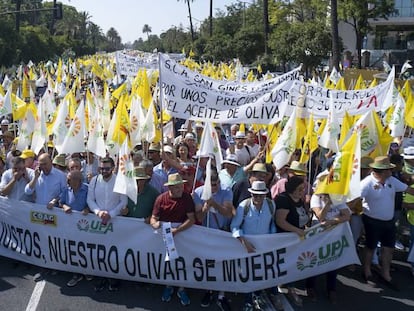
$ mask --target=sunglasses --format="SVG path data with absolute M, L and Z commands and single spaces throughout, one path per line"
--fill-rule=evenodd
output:
M 113 168 L 111 167 L 100 167 L 98 168 L 102 171 L 109 171 Z

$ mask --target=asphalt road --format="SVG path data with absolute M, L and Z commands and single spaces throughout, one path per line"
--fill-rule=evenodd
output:
M 71 274 L 60 272 L 55 275 L 47 275 L 46 280 L 35 283 L 32 276 L 39 271 L 39 268 L 22 263 L 18 264 L 14 261 L 0 256 L 0 310 L 15 311 L 25 310 L 30 311 L 36 311 L 110 310 L 220 310 L 214 303 L 208 308 L 200 308 L 200 302 L 204 293 L 199 290 L 190 289 L 188 292 L 191 299 L 191 305 L 186 307 L 181 306 L 175 294 L 169 303 L 161 302 L 162 286 L 122 281 L 120 290 L 116 293 L 105 290 L 99 293 L 94 292 L 94 280 L 90 281 L 82 280 L 76 287 L 70 288 L 66 286 L 66 282 L 71 278 Z M 411 274 L 409 266 L 405 261 L 407 256 L 406 252 L 397 251 L 393 263 L 393 277 L 399 286 L 399 291 L 390 289 L 380 283 L 375 287 L 364 284 L 360 276 L 361 268 L 357 267 L 353 273 L 346 268 L 341 268 L 338 277 L 338 303 L 332 306 L 324 292 L 324 276 L 319 277 L 317 286 L 318 292 L 318 302 L 311 302 L 303 289 L 303 281 L 296 284 L 304 301 L 303 307 L 295 307 L 284 297 L 285 311 L 297 310 L 318 311 L 322 310 L 349 311 L 379 311 L 386 310 L 397 311 L 414 310 L 414 278 Z M 241 310 L 243 305 L 243 294 L 228 293 L 228 297 L 231 301 L 233 310 Z

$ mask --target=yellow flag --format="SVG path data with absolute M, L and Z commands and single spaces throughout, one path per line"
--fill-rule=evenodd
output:
M 354 117 L 350 115 L 349 115 L 347 111 L 345 111 L 345 115 L 344 115 L 340 133 L 339 146 L 342 146 L 346 139 L 349 131 L 353 125 L 354 123 Z
M 322 119 L 322 121 L 319 126 L 317 133 L 318 137 L 319 135 L 320 137 L 323 132 L 325 128 L 327 122 L 327 118 L 323 118 L 325 119 Z
M 354 87 L 354 90 L 358 90 L 365 89 L 366 87 L 365 81 L 364 80 L 361 74 L 360 74 L 357 79 L 356 83 Z
M 302 145 L 302 137 L 303 139 L 306 135 L 307 128 L 306 127 L 306 119 L 304 118 L 297 118 L 296 123 L 296 149 L 301 149 Z
M 341 77 L 335 87 L 336 90 L 341 90 L 346 91 L 347 89 L 346 84 L 345 86 L 345 81 L 343 77 Z
M 141 98 L 144 109 L 148 109 L 150 105 L 152 100 L 152 96 L 149 82 L 146 69 L 144 67 L 144 69 L 140 71 L 140 77 L 139 82 L 137 88 L 137 93 Z
M 245 124 L 244 123 L 240 123 L 239 127 L 239 131 L 245 133 L 246 132 L 245 128 Z
M 272 159 L 271 151 L 275 145 L 280 134 L 280 122 L 277 124 L 271 124 L 267 125 L 267 141 L 266 146 L 267 144 L 266 153 L 266 163 L 272 163 L 273 157 Z
M 323 193 L 328 194 L 347 195 L 349 191 L 351 178 L 353 170 L 355 154 L 355 149 L 357 145 L 358 134 L 355 130 L 350 138 L 343 146 L 336 156 L 333 164 L 330 170 L 328 175 L 323 179 L 319 181 L 315 190 L 315 194 L 321 194 Z
M 304 140 L 302 148 L 301 155 L 299 162 L 301 163 L 305 163 L 309 161 L 310 155 L 316 150 L 318 146 L 317 137 L 317 133 L 315 132 L 314 125 L 313 113 L 311 113 L 311 114 L 308 121 L 306 135 L 304 135 Z
M 27 108 L 26 102 L 25 102 L 14 94 L 11 94 L 12 102 L 12 111 L 13 119 L 16 120 L 22 119 L 25 117 Z
M 112 93 L 112 97 L 114 97 L 119 100 L 122 95 L 126 92 L 126 84 L 125 82 L 115 90 Z
M 376 78 L 374 78 L 370 84 L 369 87 L 370 88 L 374 87 L 378 85 L 378 82 Z
M 120 99 L 116 108 L 116 114 L 117 118 L 115 124 L 115 130 L 113 133 L 112 140 L 120 145 L 123 143 L 129 132 L 129 117 L 125 104 L 126 94 L 124 94 Z
M 414 106 L 413 95 L 411 94 L 410 93 L 408 97 L 406 100 L 406 105 L 405 114 L 404 119 L 405 117 L 405 122 L 412 128 L 414 128 Z
M 374 158 L 378 156 L 383 156 L 387 155 L 390 143 L 393 141 L 393 138 L 390 134 L 388 127 L 383 127 L 380 119 L 377 113 L 373 113 L 374 121 L 377 129 L 378 137 L 378 143 L 376 147 L 372 153 L 371 152 L 370 157 Z

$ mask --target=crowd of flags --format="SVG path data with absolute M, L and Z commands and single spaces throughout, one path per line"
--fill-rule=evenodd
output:
M 0 116 L 12 115 L 13 121 L 19 123 L 19 133 L 15 147 L 20 150 L 30 148 L 37 153 L 52 141 L 58 153 L 92 152 L 100 156 L 109 155 L 123 160 L 122 178 L 129 178 L 133 169 L 129 155 L 133 147 L 143 142 L 162 142 L 162 130 L 171 131 L 172 118 L 159 108 L 158 70 L 141 68 L 135 76 L 122 80 L 116 75 L 114 57 L 109 54 L 64 61 L 35 64 L 31 63 L 18 68 L 13 79 L 6 75 L 0 88 Z M 410 84 L 407 80 L 401 89 L 394 86 L 387 95 L 387 102 L 381 103 L 383 108 L 380 114 L 373 109 L 362 115 L 346 115 L 340 120 L 336 115 L 332 99 L 327 119 L 315 119 L 312 113 L 304 117 L 296 111 L 277 124 L 252 124 L 253 130 L 267 134 L 266 162 L 273 162 L 277 169 L 286 166 L 297 149 L 301 150 L 300 163 L 307 163 L 319 146 L 332 150 L 336 155 L 331 174 L 319 187 L 318 191 L 353 197 L 358 196 L 358 189 L 353 189 L 351 180 L 358 177 L 360 158 L 364 156 L 374 157 L 387 154 L 390 142 L 404 136 L 407 127 L 414 127 L 414 110 L 413 97 Z M 190 69 L 215 79 L 240 80 L 240 63 L 225 64 L 198 63 L 189 56 L 182 63 Z M 206 122 L 199 152 L 214 154 L 217 162 L 221 163 L 222 157 L 213 124 Z M 339 72 L 334 71 L 323 80 L 314 78 L 309 82 L 333 89 L 347 90 L 344 79 Z M 136 200 L 136 186 L 128 186 L 128 179 L 124 179 L 118 186 L 120 191 L 128 190 Z M 360 75 L 355 84 L 354 90 L 377 86 L 376 78 L 368 86 Z M 46 90 L 40 98 L 36 99 L 33 80 L 36 86 L 43 86 Z M 258 78 L 250 72 L 245 77 L 245 84 Z M 259 72 L 265 80 L 268 74 L 261 74 L 261 67 Z M 96 77 L 102 82 L 97 84 Z

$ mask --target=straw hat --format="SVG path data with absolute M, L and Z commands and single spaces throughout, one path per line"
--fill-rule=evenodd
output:
M 35 156 L 35 155 L 34 151 L 33 151 L 29 149 L 24 149 L 26 150 L 23 150 L 20 156 L 21 158 L 25 159 L 30 158 L 34 158 Z
M 233 165 L 241 167 L 239 166 L 242 166 L 238 163 L 238 159 L 237 155 L 233 154 L 229 154 L 225 159 L 225 160 L 222 161 L 222 164 L 226 164 L 225 163 Z
M 369 166 L 374 160 L 370 157 L 369 157 L 366 156 L 361 158 L 361 168 L 364 169 L 370 169 L 370 166 Z
M 134 178 L 137 180 L 146 180 L 151 178 L 150 176 L 145 173 L 145 168 L 143 167 L 135 167 L 134 170 Z
M 164 186 L 172 186 L 182 184 L 186 182 L 187 182 L 187 180 L 183 180 L 180 174 L 179 173 L 176 173 L 168 175 L 168 179 L 167 183 L 164 184 Z
M 158 143 L 151 143 L 148 149 L 149 151 L 153 151 L 160 152 L 161 150 L 161 145 Z
M 369 164 L 369 167 L 380 170 L 383 169 L 383 170 L 395 168 L 395 165 L 390 163 L 390 161 L 388 157 L 386 156 L 379 156 L 375 158 L 373 162 Z
M 293 172 L 295 175 L 302 176 L 306 175 L 307 171 L 308 172 L 305 166 L 306 165 L 297 161 L 292 161 L 290 167 L 289 165 L 289 170 Z
M 266 195 L 269 191 L 266 186 L 266 183 L 263 181 L 254 181 L 251 186 L 251 188 L 248 188 L 248 191 L 253 194 L 261 194 Z
M 245 133 L 246 132 L 241 131 L 237 131 L 235 135 L 235 139 L 242 139 L 246 138 Z
M 52 162 L 55 166 L 56 165 L 63 167 L 66 167 L 66 155 L 64 154 L 60 154 L 56 156 L 55 156 Z
M 255 163 L 251 171 L 254 172 L 260 172 L 267 173 L 266 165 L 263 163 Z

